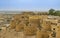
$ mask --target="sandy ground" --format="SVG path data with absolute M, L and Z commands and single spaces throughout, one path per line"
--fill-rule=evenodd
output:
M 5 30 L 7 31 L 2 30 L 1 32 L 0 30 L 0 38 L 36 38 L 36 36 L 25 36 L 23 32 L 17 32 L 13 30 Z

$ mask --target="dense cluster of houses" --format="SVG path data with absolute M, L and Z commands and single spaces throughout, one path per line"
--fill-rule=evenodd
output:
M 11 15 L 7 17 L 6 15 L 7 18 L 4 17 L 2 18 L 2 15 L 1 17 L 0 20 L 2 20 L 0 21 L 0 26 L 2 26 L 2 27 L 0 27 L 1 29 L 6 30 L 9 28 L 9 29 L 14 29 L 15 31 L 20 32 L 20 31 L 24 31 L 24 33 L 26 36 L 33 36 L 33 35 L 36 35 L 36 38 L 60 38 L 60 16 L 52 16 L 52 15 L 47 15 L 45 13 L 44 14 L 35 14 L 31 12 L 28 13 L 28 12 L 25 12 L 21 14 L 14 14 L 14 15 Z M 8 23 L 2 24 L 1 22 L 3 21 Z M 5 19 L 5 20 L 2 19 Z M 9 18 L 10 17 L 10 18 Z M 7 21 L 6 21 L 7 20 Z

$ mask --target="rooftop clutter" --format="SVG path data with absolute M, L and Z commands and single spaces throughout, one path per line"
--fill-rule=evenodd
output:
M 58 36 L 60 32 L 60 31 L 57 30 L 60 30 L 60 26 L 59 22 L 60 24 L 59 20 L 60 22 L 59 18 L 60 18 L 59 16 L 55 16 L 45 15 L 45 12 L 44 15 L 40 14 L 36 14 L 32 12 L 31 13 L 29 12 L 24 12 L 21 14 L 14 14 L 14 15 L 10 21 L 10 27 L 9 25 L 10 29 L 13 29 L 17 32 L 23 31 L 24 33 L 24 35 L 29 36 L 37 35 L 35 36 L 38 38 L 50 38 L 55 37 L 59 38 L 60 36 Z

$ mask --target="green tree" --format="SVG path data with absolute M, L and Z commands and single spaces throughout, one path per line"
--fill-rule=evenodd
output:
M 49 11 L 49 15 L 53 15 L 55 10 L 54 9 L 50 9 Z
M 54 15 L 56 16 L 60 16 L 60 11 L 55 11 Z

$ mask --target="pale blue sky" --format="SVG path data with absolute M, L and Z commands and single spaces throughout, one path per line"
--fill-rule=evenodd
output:
M 41 10 L 45 11 L 51 8 L 55 9 L 59 9 L 60 11 L 60 0 L 0 0 L 0 10 Z

